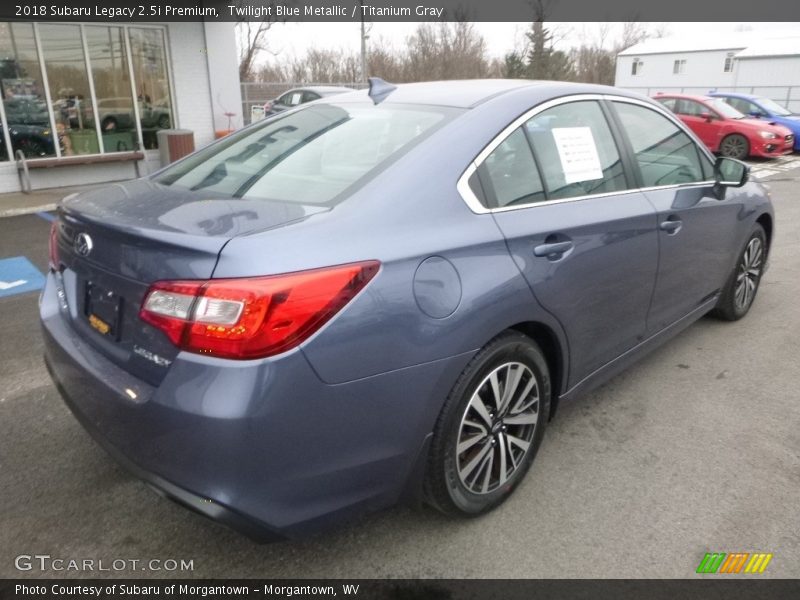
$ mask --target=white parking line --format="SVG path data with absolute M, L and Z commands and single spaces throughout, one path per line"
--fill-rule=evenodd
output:
M 788 155 L 773 159 L 769 163 L 760 162 L 756 163 L 750 162 L 752 175 L 760 178 L 764 178 L 788 172 L 795 169 L 800 168 L 800 155 Z

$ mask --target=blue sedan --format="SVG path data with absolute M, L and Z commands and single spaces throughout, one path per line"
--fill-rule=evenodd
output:
M 134 474 L 179 503 L 260 539 L 294 538 L 404 500 L 425 502 L 451 516 L 476 516 L 497 507 L 518 487 L 533 461 L 557 407 L 596 387 L 709 312 L 729 322 L 745 317 L 753 304 L 769 254 L 774 218 L 769 195 L 738 160 L 714 157 L 672 113 L 640 94 L 603 86 L 516 80 L 463 81 L 396 86 L 372 79 L 370 90 L 336 95 L 255 123 L 154 174 L 64 199 L 51 233 L 49 274 L 40 302 L 46 364 L 67 405 L 89 433 Z
M 743 114 L 753 117 L 768 120 L 791 130 L 794 135 L 794 151 L 800 151 L 800 115 L 791 112 L 771 99 L 761 96 L 729 92 L 710 92 L 708 96 L 724 98 L 726 102 Z

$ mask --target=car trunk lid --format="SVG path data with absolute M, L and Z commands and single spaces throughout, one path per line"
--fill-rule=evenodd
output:
M 220 251 L 231 238 L 282 226 L 328 209 L 289 203 L 236 199 L 161 185 L 148 180 L 139 180 L 92 191 L 64 199 L 56 225 L 56 240 L 61 272 L 59 276 L 72 326 L 98 350 L 118 365 L 153 385 L 159 384 L 178 351 L 163 333 L 138 319 L 139 309 L 149 287 L 156 280 L 211 279 Z

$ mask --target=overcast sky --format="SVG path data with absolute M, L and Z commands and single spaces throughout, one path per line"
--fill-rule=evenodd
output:
M 270 49 L 282 58 L 301 56 L 311 47 L 330 49 L 342 49 L 358 52 L 360 47 L 360 24 L 356 23 L 289 23 L 277 24 L 268 32 Z M 727 36 L 736 34 L 738 30 L 746 30 L 748 35 L 763 37 L 800 36 L 800 23 L 655 23 L 649 24 L 652 29 L 659 27 L 665 28 L 670 37 Z M 530 23 L 476 23 L 475 28 L 484 36 L 490 56 L 501 57 L 515 46 L 521 47 L 524 41 L 524 34 Z M 610 25 L 612 32 L 607 43 L 612 43 L 620 29 L 620 24 L 586 23 L 559 23 L 553 22 L 546 25 L 555 32 L 561 49 L 568 49 L 581 44 L 584 39 L 597 39 L 603 26 Z M 401 49 L 407 36 L 413 33 L 417 23 L 373 23 L 369 43 L 387 43 Z M 265 55 L 262 60 L 270 57 Z

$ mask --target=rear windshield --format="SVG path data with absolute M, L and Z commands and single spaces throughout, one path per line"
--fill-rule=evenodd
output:
M 344 198 L 350 189 L 363 184 L 461 111 L 445 107 L 351 104 L 315 104 L 247 128 L 163 171 L 153 178 L 159 183 L 236 198 L 274 200 L 299 203 L 332 205 Z

